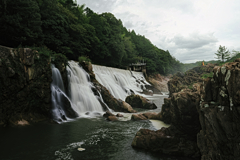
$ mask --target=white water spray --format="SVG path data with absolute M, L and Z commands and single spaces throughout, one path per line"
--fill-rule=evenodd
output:
M 62 79 L 61 75 L 58 69 L 52 64 L 51 66 L 52 70 L 52 80 L 51 87 L 52 95 L 51 93 L 52 101 L 52 107 L 53 107 L 52 111 L 53 119 L 59 122 L 61 122 L 68 119 L 65 112 L 63 108 L 64 103 L 63 101 L 63 97 L 67 97 L 65 93 L 64 85 Z
M 97 98 L 94 94 L 91 88 L 93 86 L 90 81 L 88 73 L 78 65 L 79 64 L 73 61 L 69 61 L 69 67 L 67 67 L 68 76 L 69 86 L 69 96 L 71 100 L 74 105 L 73 108 L 78 114 L 83 115 L 83 113 L 90 112 L 103 112 L 102 106 L 101 105 Z
M 134 93 L 138 94 L 144 90 L 141 89 L 145 89 L 145 84 L 151 85 L 145 80 L 145 79 L 142 72 L 137 72 L 126 70 L 108 67 L 96 65 L 93 65 L 93 70 L 96 76 L 97 81 L 107 88 L 114 97 L 123 100 L 129 95 L 133 92 Z

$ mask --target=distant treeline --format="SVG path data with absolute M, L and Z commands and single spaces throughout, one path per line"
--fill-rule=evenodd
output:
M 109 66 L 122 68 L 131 63 L 135 63 L 139 61 L 143 61 L 147 63 L 147 69 L 148 73 L 153 73 L 168 74 L 183 70 L 183 64 L 177 60 L 167 51 L 160 49 L 155 46 L 146 38 L 142 35 L 136 34 L 134 30 L 131 31 L 126 29 L 123 25 L 121 20 L 116 18 L 112 13 L 106 13 L 98 14 L 83 5 L 81 6 L 72 0 L 4 0 L 0 0 L 0 45 L 3 45 L 11 47 L 27 46 L 38 47 L 46 47 L 56 53 L 64 54 L 69 59 L 77 60 L 81 56 L 85 56 L 91 59 L 93 63 Z

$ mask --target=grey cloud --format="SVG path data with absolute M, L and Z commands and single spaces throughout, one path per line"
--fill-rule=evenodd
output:
M 176 45 L 177 46 L 181 48 L 189 49 L 193 49 L 202 47 L 209 44 L 218 42 L 218 40 L 212 35 L 214 34 L 200 35 L 196 33 L 197 34 L 193 34 L 188 37 L 183 37 L 185 36 L 179 35 L 175 36 L 172 40 Z
M 114 8 L 117 1 L 118 0 L 77 0 L 77 3 L 80 5 L 84 4 L 95 12 L 99 13 L 106 12 L 111 12 Z
M 134 24 L 130 21 L 126 21 L 125 23 L 124 21 L 124 26 L 127 28 L 133 28 Z
M 155 6 L 155 7 L 158 6 L 161 8 L 176 9 L 177 9 L 183 12 L 192 13 L 190 14 L 197 12 L 194 9 L 192 0 L 183 0 L 179 1 L 173 0 L 166 0 L 162 1 L 156 0 L 152 0 L 150 1 L 146 1 L 146 5 Z
M 182 62 L 187 63 L 192 62 L 206 60 L 204 61 L 214 60 L 215 55 L 214 53 L 216 52 L 217 48 L 216 44 L 209 44 L 199 48 L 197 48 L 193 50 L 184 49 L 180 48 L 171 48 L 174 50 L 169 50 L 174 52 L 171 52 L 175 54 L 172 55 Z

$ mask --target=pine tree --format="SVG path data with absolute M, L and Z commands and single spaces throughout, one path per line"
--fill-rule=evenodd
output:
M 216 58 L 222 61 L 223 63 L 226 59 L 227 60 L 231 58 L 231 52 L 230 54 L 229 50 L 226 50 L 228 49 L 224 46 L 221 46 L 220 44 L 218 51 L 217 49 L 217 53 L 214 53 L 218 56 Z

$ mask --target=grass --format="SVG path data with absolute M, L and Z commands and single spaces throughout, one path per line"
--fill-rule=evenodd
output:
M 213 72 L 209 72 L 211 73 L 206 73 L 202 75 L 202 79 L 205 79 L 209 77 L 212 78 L 213 76 Z

